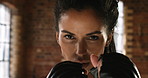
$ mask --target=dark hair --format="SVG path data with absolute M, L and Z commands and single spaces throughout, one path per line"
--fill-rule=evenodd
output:
M 105 25 L 107 29 L 107 33 L 111 33 L 113 30 L 117 22 L 118 14 L 118 8 L 117 10 L 118 5 L 118 1 L 114 0 L 57 0 L 55 7 L 55 21 L 56 27 L 55 25 L 56 31 L 59 31 L 59 27 L 58 26 L 60 19 L 62 15 L 63 14 L 69 10 L 72 9 L 79 11 L 81 11 L 85 9 L 91 9 L 95 11 L 93 12 L 95 12 L 97 16 L 101 17 L 104 24 L 105 24 L 104 27 Z
M 57 0 L 55 8 L 55 13 L 56 31 L 60 30 L 58 28 L 58 24 L 60 20 L 61 15 L 63 14 L 70 9 L 74 9 L 78 11 L 79 11 L 90 8 L 91 9 L 92 9 L 96 12 L 97 16 L 103 17 L 102 18 L 102 19 L 104 22 L 105 25 L 106 23 L 107 29 L 110 33 L 111 32 L 115 26 L 117 21 L 118 16 L 118 12 L 117 8 L 118 6 L 118 2 L 115 0 Z

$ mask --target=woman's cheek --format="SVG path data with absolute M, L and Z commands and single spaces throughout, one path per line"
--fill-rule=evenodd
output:
M 64 58 L 68 59 L 70 57 L 74 54 L 75 47 L 74 44 L 69 41 L 67 41 L 63 39 L 61 39 L 60 44 L 61 49 L 62 53 L 62 54 L 64 57 Z

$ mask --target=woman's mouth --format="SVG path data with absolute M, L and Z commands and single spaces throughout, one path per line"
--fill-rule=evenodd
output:
M 90 62 L 88 61 L 74 61 L 82 64 L 82 68 L 87 68 L 89 66 Z
M 82 67 L 85 68 L 89 65 L 89 61 L 88 63 L 82 63 Z

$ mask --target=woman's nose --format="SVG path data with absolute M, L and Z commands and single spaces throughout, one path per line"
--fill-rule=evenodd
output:
M 85 41 L 83 40 L 79 41 L 76 45 L 76 49 L 77 47 L 76 53 L 77 55 L 81 55 L 81 56 L 86 54 L 87 52 L 87 45 Z

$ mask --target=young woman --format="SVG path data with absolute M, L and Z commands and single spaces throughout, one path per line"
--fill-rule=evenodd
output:
M 102 61 L 97 59 L 102 55 L 111 53 L 111 56 L 105 55 L 105 57 L 112 57 L 112 54 L 115 55 L 117 54 L 115 50 L 114 42 L 113 39 L 114 27 L 116 26 L 118 15 L 118 2 L 115 0 L 57 0 L 57 2 L 55 8 L 55 12 L 56 32 L 56 37 L 57 41 L 61 48 L 61 51 L 65 61 L 69 61 L 67 66 L 71 65 L 71 63 L 78 63 L 82 64 L 80 66 L 83 70 L 83 74 L 84 74 L 90 78 L 94 78 L 93 77 L 90 73 L 92 71 L 96 71 L 92 74 L 96 73 L 96 74 L 100 75 L 97 77 L 101 77 L 99 76 L 101 75 L 97 73 L 101 71 L 99 70 L 105 70 L 107 69 L 100 68 L 102 65 Z M 64 65 L 62 67 L 63 70 L 66 70 L 61 72 L 60 73 L 68 71 L 67 69 L 63 69 L 65 64 L 66 67 L 66 63 L 64 61 Z M 48 77 L 49 78 L 53 78 L 50 76 L 54 75 L 50 73 Z M 77 67 L 73 66 L 71 66 L 75 69 L 77 69 Z M 62 64 L 58 64 L 55 68 L 61 65 Z M 103 61 L 107 61 L 105 58 Z M 61 70 L 61 67 L 57 69 Z M 105 74 L 102 75 L 106 78 L 104 75 L 107 75 Z M 74 71 L 71 73 L 76 73 Z M 74 78 L 79 78 L 77 77 L 73 77 Z M 56 73 L 55 69 L 53 69 Z M 59 72 L 56 76 L 58 76 Z M 115 63 L 113 66 L 116 65 Z M 121 57 L 123 56 L 124 57 L 122 54 Z M 110 63 L 108 63 L 105 64 L 109 64 Z M 73 69 L 69 69 L 70 70 L 72 70 Z M 110 69 L 111 70 L 113 71 L 114 70 Z M 71 78 L 72 78 L 72 76 L 71 74 Z M 69 78 L 67 77 L 66 77 L 64 78 Z M 105 62 L 103 65 L 104 66 Z M 94 69 L 99 69 L 97 70 Z

